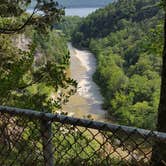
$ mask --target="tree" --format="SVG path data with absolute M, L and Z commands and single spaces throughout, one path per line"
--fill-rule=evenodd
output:
M 52 30 L 53 25 L 60 20 L 63 13 L 63 9 L 59 8 L 57 3 L 52 0 L 37 0 L 32 14 L 28 14 L 25 12 L 27 7 L 31 2 L 31 0 L 0 0 L 0 95 L 0 105 L 9 105 L 18 107 L 27 108 L 43 111 L 51 112 L 55 109 L 61 108 L 62 105 L 67 102 L 69 97 L 75 92 L 76 82 L 68 77 L 66 73 L 69 63 L 69 54 L 66 48 L 66 43 L 61 39 L 59 34 Z M 31 131 L 23 132 L 27 137 L 35 138 L 40 132 L 40 136 L 43 142 L 43 152 L 44 154 L 44 148 L 48 141 L 45 136 L 46 128 L 47 124 L 45 123 L 38 124 L 37 128 L 41 127 L 40 130 L 34 132 L 32 123 L 25 126 L 26 120 L 18 117 L 14 117 L 19 121 L 20 126 L 25 129 L 30 125 Z M 7 132 L 9 128 L 7 126 L 4 132 L 0 138 L 5 149 L 8 149 L 8 143 L 12 142 L 9 132 Z M 2 131 L 5 124 L 10 124 L 16 127 L 18 124 L 10 122 L 10 115 L 7 121 L 4 116 L 0 116 L 0 131 Z M 17 43 L 17 39 L 20 35 L 24 40 L 28 40 L 27 44 L 25 49 L 18 47 Z M 31 142 L 27 142 L 25 149 L 25 153 L 20 156 L 23 161 L 24 155 L 28 155 L 30 149 L 34 149 Z M 25 165 L 31 165 L 38 164 L 33 160 L 37 156 L 32 154 L 31 157 L 27 160 Z M 9 160 L 13 160 L 13 156 L 15 152 L 11 152 L 11 156 L 8 161 L 6 158 L 4 162 L 9 164 Z M 41 53 L 45 60 L 37 63 L 36 59 L 41 57 Z M 20 152 L 18 145 L 15 150 Z M 28 39 L 24 38 L 28 32 Z M 24 141 L 20 139 L 20 144 L 24 143 Z M 50 96 L 53 92 L 55 96 Z M 40 14 L 36 14 L 39 10 Z M 38 57 L 35 56 L 38 52 Z M 4 140 L 8 140 L 5 143 Z
M 5 0 L 1 0 L 0 7 L 0 37 L 1 41 L 0 46 L 0 83 L 0 94 L 1 92 L 0 101 L 0 105 L 6 105 L 17 106 L 40 110 L 45 109 L 50 111 L 54 108 L 61 108 L 62 104 L 66 103 L 71 95 L 75 92 L 76 82 L 68 77 L 67 76 L 66 71 L 69 64 L 69 52 L 62 51 L 60 52 L 65 54 L 61 57 L 55 57 L 55 53 L 51 52 L 52 48 L 48 47 L 49 44 L 53 45 L 57 42 L 53 38 L 54 35 L 51 31 L 54 24 L 60 21 L 63 14 L 64 14 L 64 10 L 57 5 L 59 4 L 51 0 L 46 1 L 44 0 L 38 0 L 34 1 L 30 0 L 19 0 L 15 1 Z M 13 39 L 18 37 L 14 34 L 24 34 L 27 27 L 30 27 L 31 33 L 32 35 L 34 30 L 35 32 L 36 40 L 31 40 L 28 45 L 28 50 L 23 50 L 16 47 L 18 46 L 13 46 Z M 38 45 L 43 49 L 43 53 L 45 57 L 45 60 L 42 64 L 34 66 L 35 58 L 35 53 Z M 27 15 L 26 11 L 28 6 L 33 1 L 35 5 L 32 13 Z M 48 97 L 47 91 L 50 91 L 50 88 L 52 92 L 56 93 L 56 98 Z M 35 89 L 36 93 L 31 93 L 31 89 Z M 46 90 L 42 87 L 48 87 Z M 57 56 L 59 50 L 54 49 L 57 51 Z M 57 92 L 60 90 L 61 90 L 58 94 Z M 21 105 L 17 104 L 21 102 Z M 34 87 L 30 89 L 30 87 Z
M 160 132 L 166 132 L 166 121 L 165 123 L 166 117 L 166 0 L 162 0 L 164 7 L 165 14 L 164 21 L 164 44 L 162 60 L 162 65 L 161 82 L 160 100 L 159 104 L 158 111 L 157 131 L 158 130 Z M 153 149 L 154 149 L 153 151 L 152 158 L 152 162 L 154 166 L 161 166 L 166 164 L 161 162 L 164 161 L 166 161 L 166 143 L 160 142 L 160 140 L 156 142 Z
M 64 10 L 61 8 L 59 8 L 58 3 L 53 1 L 54 0 L 46 0 L 48 1 L 42 0 L 34 0 L 36 1 L 30 0 L 12 0 L 14 1 L 6 0 L 1 0 L 0 9 L 0 16 L 4 19 L 5 23 L 6 24 L 1 24 L 0 29 L 0 33 L 7 34 L 19 33 L 21 31 L 28 25 L 32 25 L 41 30 L 47 30 L 47 28 L 53 26 L 53 24 L 61 19 L 61 16 L 64 15 Z M 23 22 L 19 22 L 20 17 L 24 14 L 27 9 L 28 5 L 33 2 L 33 4 L 35 4 L 31 15 L 26 19 L 25 18 Z M 42 16 L 41 14 L 37 16 L 36 13 L 41 13 L 42 11 Z M 8 21 L 5 20 L 6 17 Z M 14 20 L 13 18 L 14 16 Z

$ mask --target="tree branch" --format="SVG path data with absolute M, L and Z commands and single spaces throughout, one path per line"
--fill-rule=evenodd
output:
M 37 6 L 37 4 L 33 10 L 32 14 L 31 15 L 26 21 L 24 24 L 17 28 L 13 29 L 0 28 L 0 33 L 3 34 L 12 34 L 20 32 L 20 31 L 26 27 L 26 26 L 31 20 L 34 15 L 37 11 L 36 12 Z
M 38 80 L 32 81 L 32 82 L 28 84 L 18 88 L 18 90 L 22 90 L 27 88 L 39 82 L 43 79 L 44 75 L 42 75 L 42 76 L 37 79 Z

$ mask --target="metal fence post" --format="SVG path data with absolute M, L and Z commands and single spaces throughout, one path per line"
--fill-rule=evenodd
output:
M 41 120 L 41 134 L 42 138 L 43 150 L 43 154 L 45 166 L 54 166 L 54 160 L 52 148 L 52 136 L 51 121 L 43 120 Z

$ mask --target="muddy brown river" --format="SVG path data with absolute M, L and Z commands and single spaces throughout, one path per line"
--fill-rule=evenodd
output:
M 63 110 L 68 113 L 73 115 L 75 117 L 81 118 L 86 117 L 90 114 L 94 120 L 104 121 L 108 121 L 106 119 L 106 111 L 102 109 L 101 105 L 103 100 L 103 97 L 101 96 L 99 88 L 95 83 L 92 78 L 93 75 L 96 69 L 96 60 L 93 54 L 86 50 L 80 50 L 75 48 L 70 44 L 68 44 L 68 45 L 70 52 L 71 60 L 70 67 L 71 77 L 76 80 L 77 80 L 78 84 L 78 89 L 76 94 L 70 98 L 70 99 L 68 104 L 64 106 Z

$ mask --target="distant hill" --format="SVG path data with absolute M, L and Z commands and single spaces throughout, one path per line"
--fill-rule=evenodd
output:
M 128 0 L 122 1 L 124 0 L 120 0 L 106 6 L 105 8 L 102 8 L 93 13 L 86 18 L 79 27 L 77 31 L 78 31 L 74 36 L 74 41 L 76 38 L 76 43 L 78 43 L 85 47 L 89 45 L 90 40 L 94 38 L 101 38 L 105 37 L 111 33 L 111 32 L 115 32 L 122 29 L 123 27 L 127 28 L 126 22 L 129 22 L 133 24 L 142 22 L 146 21 L 151 22 L 147 19 L 150 19 L 156 15 L 158 14 L 160 8 L 157 6 L 158 0 L 144 0 L 146 1 L 138 0 Z M 79 43 L 77 40 L 79 37 Z M 89 0 L 85 0 L 83 1 L 87 1 Z
M 80 8 L 89 7 L 101 7 L 105 6 L 113 1 L 114 0 L 56 0 L 58 1 L 60 5 L 62 5 L 67 8 L 78 8 L 82 7 Z
M 81 8 L 96 7 L 103 7 L 114 1 L 115 0 L 57 0 L 58 3 L 62 6 L 68 8 Z M 34 6 L 34 5 L 36 1 L 34 0 L 32 3 L 31 7 Z

